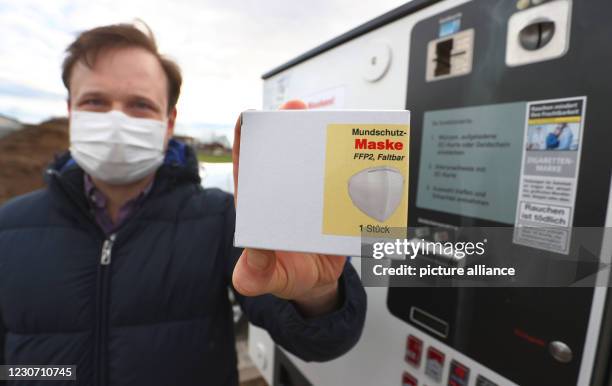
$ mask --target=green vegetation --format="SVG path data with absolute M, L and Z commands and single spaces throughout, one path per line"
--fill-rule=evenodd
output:
M 232 162 L 232 158 L 231 154 L 214 155 L 201 153 L 198 153 L 198 160 L 201 162 L 217 163 Z

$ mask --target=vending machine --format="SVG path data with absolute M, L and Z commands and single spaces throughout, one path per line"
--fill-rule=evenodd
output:
M 328 363 L 306 363 L 275 345 L 265 331 L 251 325 L 249 333 L 249 354 L 270 385 L 368 385 L 531 386 L 612 386 L 612 294 L 609 290 L 612 249 L 612 115 L 612 3 L 605 0 L 414 0 L 299 56 L 264 75 L 264 109 L 275 109 L 287 99 L 303 99 L 311 109 L 407 109 L 411 111 L 408 226 L 423 240 L 440 241 L 462 232 L 465 238 L 491 239 L 488 258 L 513 264 L 530 273 L 524 282 L 498 286 L 408 285 L 391 281 L 384 286 L 367 287 L 368 309 L 362 340 L 347 354 Z M 439 255 L 435 263 L 447 266 L 466 266 L 475 262 Z M 350 260 L 359 271 L 365 266 L 358 257 Z

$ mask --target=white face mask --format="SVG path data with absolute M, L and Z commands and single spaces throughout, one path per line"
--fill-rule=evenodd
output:
M 113 110 L 106 112 L 72 111 L 70 122 L 70 152 L 77 164 L 87 173 L 93 177 L 108 183 L 120 185 L 136 181 L 143 178 L 152 173 L 164 162 L 164 149 L 167 126 L 165 122 L 152 119 L 130 117 L 119 111 Z
M 386 221 L 395 211 L 401 202 L 403 193 L 404 179 L 398 170 L 391 167 L 384 166 L 365 169 L 357 173 L 350 178 L 348 184 L 348 189 L 349 195 L 354 205 L 367 215 L 381 222 Z

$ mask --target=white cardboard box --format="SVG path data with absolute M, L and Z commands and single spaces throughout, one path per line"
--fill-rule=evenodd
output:
M 361 256 L 361 231 L 367 227 L 406 227 L 407 220 L 409 125 L 410 111 L 330 111 L 286 110 L 282 111 L 247 111 L 242 114 L 236 224 L 234 245 L 242 247 L 356 256 Z

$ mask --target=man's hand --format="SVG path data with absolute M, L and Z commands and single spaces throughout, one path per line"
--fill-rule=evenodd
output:
M 315 316 L 331 312 L 339 306 L 338 285 L 338 279 L 343 269 L 346 260 L 345 256 L 326 255 L 252 249 L 245 249 L 235 267 L 232 280 L 235 290 L 246 296 L 255 296 L 269 293 L 281 298 L 293 300 L 298 306 L 301 312 L 307 316 Z M 233 167 L 235 191 L 235 200 L 238 200 L 238 185 L 241 117 L 235 125 L 233 153 Z M 306 104 L 301 101 L 288 101 L 280 109 L 306 109 Z

